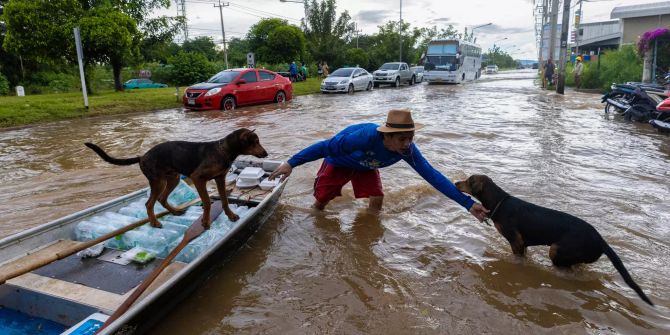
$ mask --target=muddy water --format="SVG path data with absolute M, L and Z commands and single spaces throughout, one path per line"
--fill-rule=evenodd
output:
M 428 125 L 416 134 L 416 143 L 431 163 L 454 181 L 473 173 L 486 173 L 507 191 L 526 200 L 574 214 L 593 224 L 614 248 L 636 280 L 657 306 L 648 308 L 623 281 L 607 259 L 571 270 L 552 268 L 546 247 L 532 247 L 525 258 L 514 257 L 506 241 L 491 227 L 476 222 L 466 211 L 434 190 L 403 162 L 381 171 L 386 196 L 383 214 L 374 216 L 365 213 L 365 201 L 355 200 L 350 187 L 321 214 L 310 210 L 312 182 L 320 161 L 296 169 L 273 217 L 234 258 L 158 325 L 154 334 L 268 333 L 273 334 L 510 334 L 521 333 L 598 334 L 667 334 L 670 330 L 670 178 L 670 138 L 656 133 L 651 127 L 604 117 L 598 96 L 572 92 L 562 96 L 538 90 L 533 83 L 534 72 L 514 72 L 483 77 L 479 82 L 456 86 L 416 86 L 397 89 L 385 88 L 355 94 L 299 97 L 284 107 L 273 105 L 245 108 L 229 114 L 219 112 L 189 113 L 174 110 L 152 113 L 69 121 L 0 133 L 0 235 L 5 236 L 146 186 L 137 166 L 117 167 L 102 162 L 81 144 L 85 141 L 96 142 L 118 156 L 139 154 L 160 141 L 181 139 L 199 141 L 218 139 L 237 127 L 256 128 L 267 151 L 280 159 L 355 122 L 381 122 L 389 108 L 412 107 L 416 120 Z

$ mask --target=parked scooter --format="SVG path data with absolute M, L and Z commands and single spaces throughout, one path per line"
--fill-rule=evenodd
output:
M 652 119 L 656 119 L 657 113 L 656 106 L 670 95 L 670 93 L 663 85 L 632 82 L 620 84 L 612 84 L 611 91 L 603 96 L 602 101 L 605 105 L 605 113 L 616 112 L 624 116 L 626 120 L 646 122 Z M 667 84 L 670 84 L 670 73 L 666 76 Z
M 661 102 L 655 107 L 658 113 L 655 119 L 649 121 L 650 124 L 661 132 L 670 132 L 670 97 Z

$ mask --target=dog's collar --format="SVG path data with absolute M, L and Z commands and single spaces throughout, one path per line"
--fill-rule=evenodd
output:
M 485 221 L 486 221 L 486 223 L 490 225 L 488 222 L 488 218 L 489 219 L 493 220 L 494 215 L 495 215 L 503 202 L 507 200 L 510 196 L 511 195 L 508 195 L 498 202 L 494 209 Z

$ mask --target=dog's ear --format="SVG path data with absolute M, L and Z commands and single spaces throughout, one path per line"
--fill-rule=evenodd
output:
M 254 133 L 256 129 L 254 129 L 250 131 L 250 133 Z
M 471 176 L 468 181 L 470 187 L 472 191 L 472 195 L 476 196 L 482 192 L 484 184 L 484 180 L 478 176 Z

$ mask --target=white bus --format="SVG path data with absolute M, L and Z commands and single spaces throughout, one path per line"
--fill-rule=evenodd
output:
M 479 79 L 480 75 L 481 59 L 481 47 L 473 43 L 460 40 L 448 39 L 439 39 L 429 42 L 424 61 L 424 80 L 430 83 L 458 83 L 469 80 L 474 80 Z

